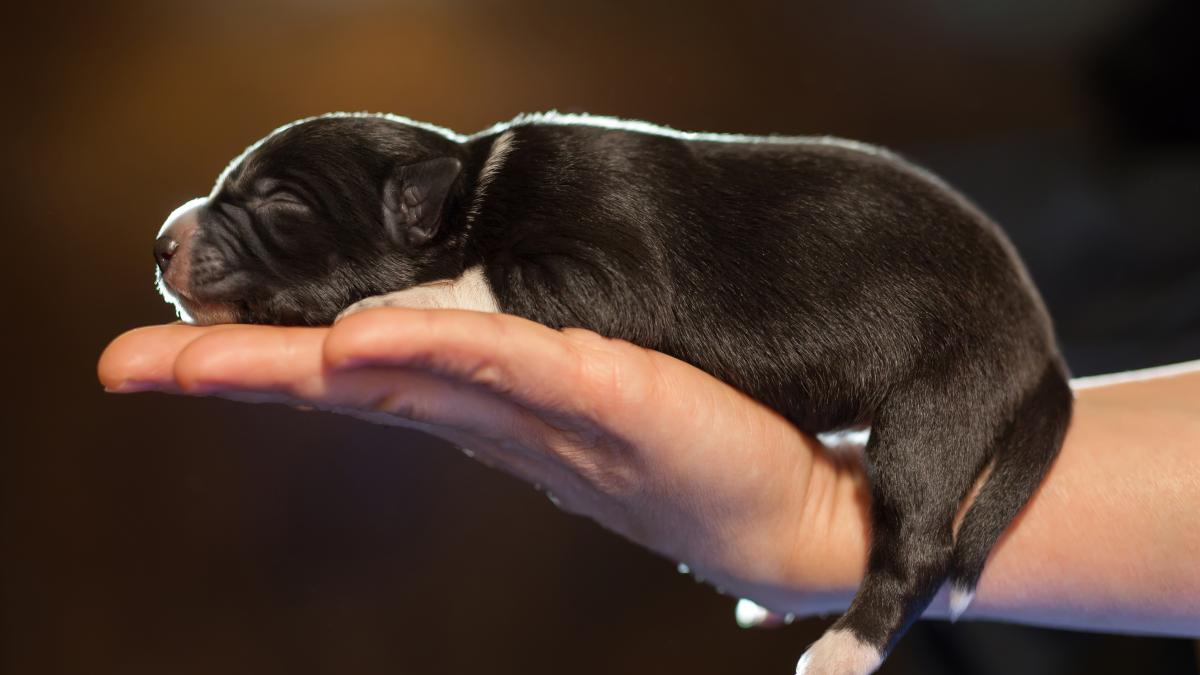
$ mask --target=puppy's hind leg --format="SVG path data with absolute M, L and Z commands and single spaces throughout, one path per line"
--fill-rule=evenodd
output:
M 846 613 L 806 652 L 797 665 L 798 675 L 863 675 L 875 671 L 904 631 L 920 616 L 950 572 L 953 556 L 952 526 L 956 512 L 991 453 L 998 431 L 1006 420 L 1003 399 L 976 377 L 932 377 L 912 383 L 892 393 L 875 415 L 865 456 L 872 497 L 872 543 L 866 576 Z
M 400 307 L 420 309 L 463 309 L 487 312 L 500 312 L 498 302 L 483 272 L 481 267 L 472 267 L 455 279 L 439 280 L 391 293 L 365 298 L 344 309 L 335 319 L 335 323 L 349 315 L 369 309 L 383 307 Z

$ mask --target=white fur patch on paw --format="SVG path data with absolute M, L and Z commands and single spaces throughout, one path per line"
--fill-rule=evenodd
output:
M 882 663 L 882 655 L 875 647 L 860 640 L 851 632 L 846 630 L 829 630 L 807 650 L 798 662 L 795 675 L 867 675 L 874 672 Z
M 973 600 L 975 594 L 974 590 L 960 587 L 956 585 L 951 585 L 949 596 L 949 617 L 952 622 L 957 621 L 970 605 Z

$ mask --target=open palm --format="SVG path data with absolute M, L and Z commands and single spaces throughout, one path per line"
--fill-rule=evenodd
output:
M 454 310 L 375 309 L 351 316 L 330 328 L 165 325 L 138 329 L 120 336 L 106 350 L 99 364 L 100 379 L 111 392 L 158 391 L 310 406 L 429 432 L 473 453 L 478 459 L 545 489 L 564 510 L 592 517 L 607 528 L 690 567 L 721 588 L 782 611 L 810 613 L 843 607 L 863 571 L 868 527 L 860 467 L 834 459 L 772 411 L 694 367 L 663 354 L 581 330 L 557 331 L 513 316 Z

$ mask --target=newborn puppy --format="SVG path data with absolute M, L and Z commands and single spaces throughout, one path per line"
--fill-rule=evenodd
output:
M 230 163 L 209 196 L 189 202 L 171 215 L 155 245 L 161 291 L 187 321 L 328 325 L 341 313 L 371 306 L 451 307 L 516 314 L 552 327 L 581 327 L 664 352 L 696 365 L 777 410 L 802 430 L 813 433 L 861 425 L 872 428 L 865 455 L 872 499 L 872 542 L 867 575 L 847 612 L 800 658 L 798 673 L 871 673 L 948 579 L 953 616 L 967 608 L 992 546 L 1034 491 L 1059 450 L 1073 402 L 1046 310 L 1010 244 L 993 223 L 938 179 L 881 149 L 838 139 L 696 134 L 608 118 L 551 114 L 524 116 L 468 137 L 394 116 L 338 114 L 298 121 L 273 132 Z M 978 476 L 989 465 L 992 471 L 955 534 L 952 521 Z

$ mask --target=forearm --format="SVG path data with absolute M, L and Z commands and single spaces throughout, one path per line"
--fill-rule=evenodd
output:
M 1080 382 L 1073 420 L 1060 455 L 1042 486 L 996 547 L 965 619 L 985 619 L 1091 630 L 1200 636 L 1200 361 L 1186 373 L 1131 382 L 1094 386 Z M 798 607 L 803 613 L 840 611 L 845 607 L 861 577 L 866 533 L 846 524 L 866 519 L 866 503 L 843 497 L 845 517 L 833 519 L 853 534 L 840 538 L 839 550 L 856 555 L 856 562 L 832 572 L 836 581 L 818 592 L 764 593 L 763 597 L 775 596 L 776 608 Z M 948 614 L 944 588 L 925 616 L 943 618 Z M 852 474 L 843 474 L 844 491 L 851 491 Z
M 995 551 L 973 609 L 973 616 L 1077 628 L 1200 635 L 1200 370 L 1188 374 L 1078 389 L 1075 416 L 1059 459 L 1034 499 Z

